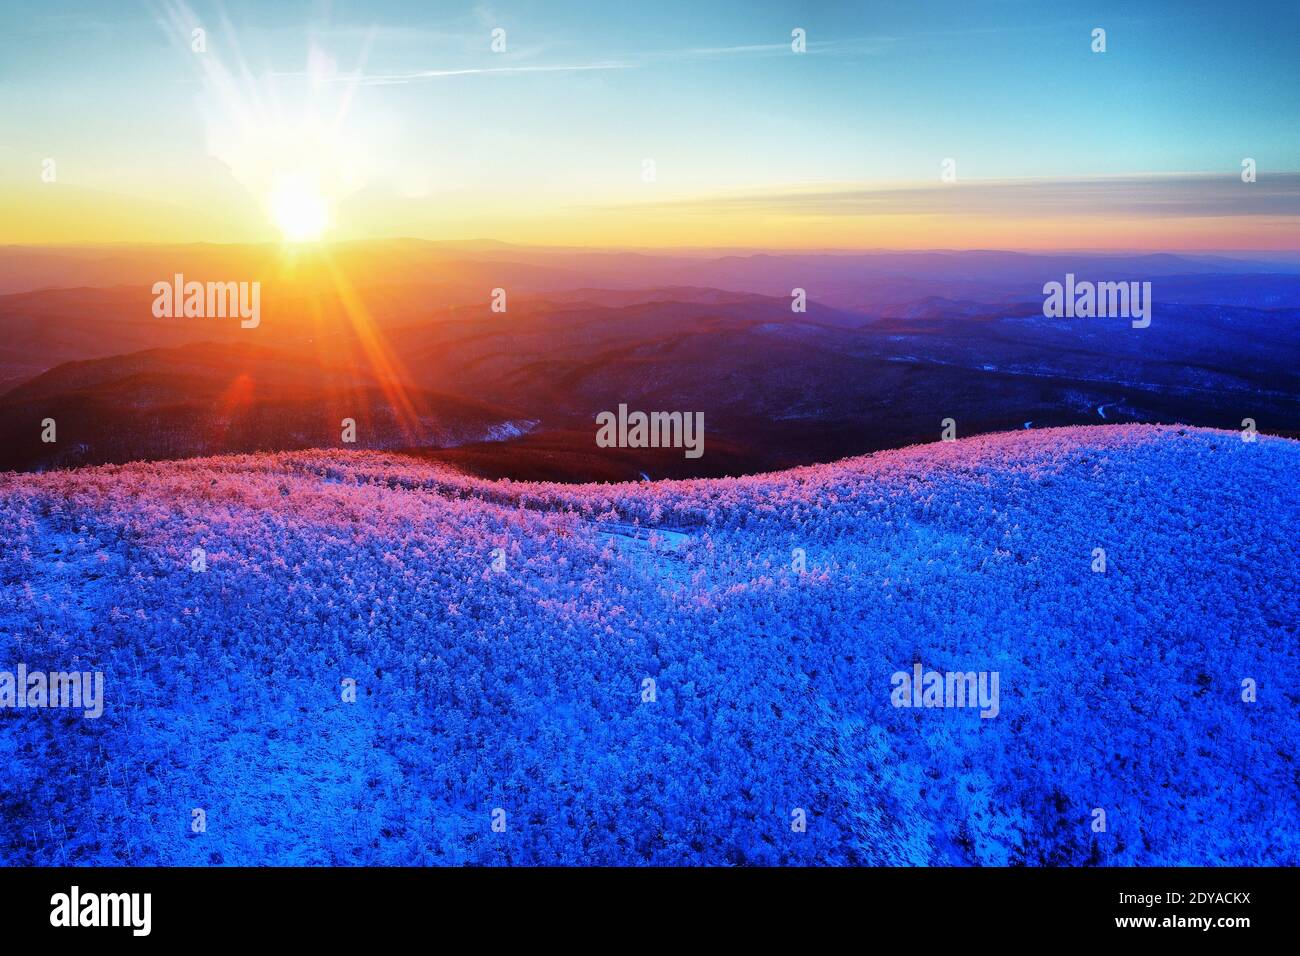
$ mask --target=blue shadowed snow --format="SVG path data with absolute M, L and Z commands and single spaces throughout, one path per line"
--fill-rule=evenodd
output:
M 1023 430 L 746 479 L 572 487 L 484 481 L 409 459 L 376 453 L 309 452 L 0 476 L 0 670 L 103 670 L 107 704 L 98 721 L 55 710 L 0 710 L 0 859 L 7 863 L 325 864 L 596 863 L 669 864 L 1300 864 L 1300 641 L 1300 510 L 1295 496 L 1300 443 L 1196 429 L 1104 426 Z M 928 670 L 999 673 L 999 715 L 988 720 L 971 708 L 893 707 L 891 677 L 919 662 Z M 206 573 L 190 570 L 194 547 L 206 549 Z M 193 809 L 206 811 L 207 832 L 192 833 Z M 357 681 L 356 703 L 341 699 L 344 678 Z M 1242 701 L 1244 678 L 1257 682 L 1257 700 Z M 506 832 L 493 832 L 493 808 L 505 810 Z M 1106 832 L 1093 832 L 1094 808 L 1106 811 Z

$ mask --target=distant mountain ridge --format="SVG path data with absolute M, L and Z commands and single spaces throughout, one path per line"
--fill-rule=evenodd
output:
M 1300 435 L 1300 274 L 1267 262 L 1177 255 L 1022 254 L 991 251 L 897 253 L 672 255 L 402 241 L 342 244 L 287 255 L 277 247 L 206 246 L 56 251 L 0 249 L 0 272 L 37 279 L 55 261 L 78 287 L 0 295 L 0 468 L 37 468 L 220 452 L 335 447 L 342 418 L 363 422 L 360 445 L 444 456 L 485 476 L 582 480 L 738 475 L 930 440 L 948 417 L 961 435 L 1117 420 L 1236 427 L 1249 418 L 1266 434 Z M 247 330 L 230 318 L 155 318 L 148 285 L 86 286 L 106 269 L 120 282 L 180 271 L 191 278 L 244 277 L 262 282 L 260 326 Z M 619 407 L 704 414 L 708 452 L 688 471 L 679 456 L 625 449 L 594 456 L 594 417 Z M 1138 332 L 1116 319 L 1045 319 L 1041 287 L 1065 277 L 1152 281 L 1152 326 Z M 40 423 L 51 416 L 62 424 L 67 446 L 40 443 Z

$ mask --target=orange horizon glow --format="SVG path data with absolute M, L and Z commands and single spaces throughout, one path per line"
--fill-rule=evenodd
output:
M 317 239 L 323 244 L 372 240 L 411 239 L 444 242 L 491 240 L 527 246 L 602 249 L 696 249 L 727 248 L 854 251 L 949 249 L 1169 251 L 1300 251 L 1300 223 L 1295 216 L 1184 216 L 1162 219 L 1134 216 L 997 216 L 958 214 L 798 215 L 752 207 L 740 212 L 697 212 L 669 203 L 509 213 L 498 209 L 477 213 L 447 209 L 436 224 L 408 204 L 400 213 L 387 203 L 376 202 L 367 209 L 348 203 L 334 209 L 329 227 L 299 220 L 276 223 L 269 215 L 235 221 L 228 206 L 219 218 L 188 208 L 166 208 L 117 196 L 78 195 L 47 199 L 0 195 L 0 244 L 23 246 L 146 245 L 207 243 L 229 245 L 278 244 L 293 239 Z M 286 215 L 311 216 L 317 210 L 294 210 Z
M 838 34 L 821 34 L 806 51 L 791 50 L 787 30 L 694 11 L 703 20 L 716 19 L 716 43 L 687 43 L 672 16 L 622 36 L 560 12 L 519 29 L 529 42 L 494 51 L 476 18 L 471 26 L 449 9 L 420 10 L 380 3 L 361 22 L 341 11 L 264 10 L 231 18 L 188 0 L 163 0 L 147 29 L 121 30 L 114 45 L 93 41 L 57 18 L 5 34 L 17 87 L 0 110 L 13 134 L 0 148 L 0 243 L 23 245 L 122 243 L 308 244 L 403 238 L 597 249 L 925 250 L 1300 251 L 1300 155 L 1286 95 L 1206 98 L 1197 84 L 1229 88 L 1245 71 L 1271 66 L 1279 91 L 1290 90 L 1291 51 L 1269 27 L 1229 51 L 1220 32 L 1193 31 L 1172 15 L 1156 30 L 1125 30 L 1125 45 L 1102 56 L 1052 15 L 1017 8 L 1000 27 L 956 4 L 953 19 L 976 17 L 980 45 L 914 11 L 900 19 L 898 35 L 878 36 L 880 17 L 845 17 Z M 715 90 L 721 109 L 699 90 Z

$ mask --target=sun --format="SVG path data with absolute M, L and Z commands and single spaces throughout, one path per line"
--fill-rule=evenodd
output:
M 287 242 L 307 242 L 319 240 L 329 221 L 328 203 L 314 178 L 301 174 L 281 176 L 269 198 L 270 212 Z

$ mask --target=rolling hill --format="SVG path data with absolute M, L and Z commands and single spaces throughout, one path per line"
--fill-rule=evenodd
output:
M 8 665 L 104 672 L 106 709 L 97 721 L 63 712 L 1 711 L 0 859 L 7 863 L 424 863 L 1300 864 L 1300 784 L 1292 743 L 1300 734 L 1300 509 L 1293 494 L 1300 442 L 1210 430 L 1122 425 L 1010 432 L 737 479 L 570 485 L 486 480 L 403 455 L 326 450 L 0 475 L 0 647 Z M 1000 675 L 998 713 L 894 706 L 892 679 L 914 667 Z M 195 808 L 206 812 L 206 833 L 191 828 Z
M 1300 435 L 1300 298 L 1286 287 L 1296 276 L 1195 276 L 1196 303 L 1177 301 L 1173 277 L 1162 277 L 1151 327 L 1135 331 L 1125 319 L 1050 319 L 1003 285 L 1001 303 L 954 298 L 965 279 L 926 281 L 932 292 L 887 315 L 847 311 L 810 300 L 807 313 L 792 312 L 789 298 L 680 285 L 512 295 L 508 312 L 428 300 L 429 288 L 415 281 L 365 290 L 366 317 L 344 309 L 337 296 L 267 295 L 262 324 L 247 331 L 231 320 L 153 319 L 146 290 L 51 290 L 0 297 L 0 324 L 11 332 L 0 358 L 0 429 L 0 469 L 31 469 L 232 452 L 289 450 L 337 444 L 340 418 L 366 419 L 361 446 L 430 454 L 486 477 L 580 481 L 710 477 L 758 473 L 935 440 L 945 418 L 955 418 L 959 435 L 1117 421 L 1237 428 L 1249 417 L 1267 434 Z M 625 402 L 632 409 L 702 412 L 711 453 L 696 461 L 632 449 L 594 458 L 594 417 Z M 58 420 L 66 444 L 41 443 L 41 421 Z M 1272 307 L 1213 303 L 1247 294 Z M 400 393 L 423 410 L 402 409 Z M 438 455 L 469 443 L 484 447 Z M 1023 272 L 1037 257 L 1018 257 Z
M 488 403 L 400 385 L 351 364 L 339 365 L 310 349 L 293 351 L 243 343 L 202 343 L 61 364 L 0 396 L 0 468 L 25 469 L 192 457 L 217 453 L 285 450 L 335 445 L 345 448 L 343 420 L 355 422 L 354 445 L 363 448 L 400 448 L 418 443 L 426 448 L 446 448 L 522 436 L 536 424 L 522 415 Z M 44 442 L 41 422 L 54 421 L 56 441 Z

